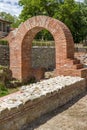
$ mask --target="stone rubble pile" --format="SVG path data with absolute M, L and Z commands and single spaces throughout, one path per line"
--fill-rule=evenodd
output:
M 20 90 L 20 93 L 16 93 L 15 95 L 10 95 L 5 98 L 2 100 L 0 100 L 0 112 L 1 114 L 2 110 L 8 109 L 10 110 L 12 108 L 20 106 L 21 104 L 25 104 L 26 102 L 30 100 L 30 101 L 34 101 L 32 100 L 42 97 L 40 96 L 44 96 L 55 91 L 59 91 L 61 89 L 65 87 L 67 87 L 77 82 L 84 80 L 83 78 L 78 77 L 64 76 L 66 77 L 62 76 L 60 76 L 46 80 L 43 80 L 43 81 L 32 84 L 26 86 L 22 86 Z
M 83 52 L 77 52 L 79 53 L 75 53 L 75 57 L 80 60 L 82 64 L 87 65 L 87 53 Z

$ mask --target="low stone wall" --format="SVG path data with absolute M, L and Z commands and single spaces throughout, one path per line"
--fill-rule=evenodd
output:
M 43 67 L 48 69 L 49 70 L 53 68 L 55 68 L 55 48 L 53 47 L 33 47 L 32 50 L 32 67 L 34 68 Z M 9 46 L 5 45 L 0 45 L 0 65 L 6 65 L 4 66 L 9 65 Z
M 34 46 L 32 49 L 32 67 L 35 68 L 43 67 L 48 69 L 49 70 L 54 69 L 55 67 L 55 48 L 53 47 L 44 47 L 46 46 L 38 47 Z M 8 65 L 9 67 L 9 46 L 5 45 L 0 45 L 0 65 L 2 65 L 6 66 Z M 80 52 L 75 51 L 78 53 L 75 53 L 75 57 L 79 59 L 80 59 L 83 64 L 87 64 L 87 55 L 83 50 L 82 53 Z M 79 55 L 81 56 L 78 56 Z
M 0 45 L 0 65 L 7 66 L 9 65 L 9 46 L 7 45 Z
M 55 66 L 55 48 L 53 47 L 45 47 L 41 46 L 43 47 L 33 47 L 32 50 L 32 67 L 36 68 L 41 67 L 47 68 L 49 70 L 53 68 L 54 70 Z
M 23 127 L 29 123 L 42 115 L 55 109 L 58 107 L 63 105 L 69 101 L 73 98 L 86 91 L 86 80 L 82 78 L 78 77 L 74 77 L 66 76 L 67 77 L 61 76 L 60 76 L 47 80 L 45 80 L 41 82 L 37 82 L 36 84 L 32 84 L 28 86 L 23 86 L 20 90 L 20 91 L 16 93 L 5 97 L 0 99 L 0 130 L 19 130 L 23 129 Z

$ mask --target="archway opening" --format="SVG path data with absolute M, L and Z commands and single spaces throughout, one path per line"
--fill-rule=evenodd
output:
M 45 72 L 44 77 L 45 78 L 49 78 L 53 77 L 54 72 L 53 74 L 53 72 L 55 68 L 56 63 L 55 62 L 55 42 L 53 37 L 49 31 L 45 29 L 42 30 L 36 34 L 32 42 L 32 53 L 31 57 L 32 61 L 32 68 L 36 69 L 41 68 L 43 68 Z
M 74 59 L 74 44 L 72 36 L 70 31 L 65 24 L 64 24 L 60 21 L 47 16 L 36 16 L 29 19 L 22 24 L 20 26 L 17 30 L 9 35 L 10 49 L 10 69 L 12 70 L 13 76 L 13 77 L 18 79 L 22 81 L 27 81 L 32 75 L 34 75 L 37 73 L 36 77 L 40 72 L 41 71 L 36 71 L 32 69 L 31 55 L 32 45 L 33 40 L 37 33 L 44 29 L 46 29 L 51 33 L 54 38 L 55 42 L 55 57 L 56 63 L 55 72 L 55 76 L 60 75 L 80 75 L 82 74 L 82 70 L 78 70 L 78 63 L 77 59 Z M 77 72 L 79 71 L 79 73 Z
M 33 29 L 29 31 L 28 31 L 24 38 L 22 46 L 22 59 L 23 57 L 22 62 L 23 60 L 22 67 L 22 72 L 24 76 L 27 74 L 27 76 L 29 76 L 33 77 L 34 75 L 37 79 L 38 80 L 42 78 L 48 78 L 53 77 L 53 71 L 55 67 L 56 63 L 55 62 L 55 44 L 54 39 L 50 32 L 43 28 L 39 28 L 39 26 L 37 30 L 37 27 Z M 27 77 L 29 78 L 31 78 L 29 77 Z

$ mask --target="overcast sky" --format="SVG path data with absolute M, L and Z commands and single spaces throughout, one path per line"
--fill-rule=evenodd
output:
M 10 13 L 10 14 L 18 16 L 21 12 L 22 8 L 18 5 L 18 1 L 20 0 L 0 0 L 0 12 L 3 12 L 1 11 L 5 12 Z M 77 0 L 75 1 L 80 1 L 80 2 L 84 0 Z
M 4 11 L 5 12 L 10 13 L 10 14 L 18 16 L 21 12 L 22 9 L 21 8 L 18 4 L 18 0 L 0 0 L 0 12 Z

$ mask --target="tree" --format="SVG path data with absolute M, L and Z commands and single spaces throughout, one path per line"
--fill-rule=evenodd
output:
M 53 17 L 58 8 L 60 2 L 61 4 L 62 0 L 19 0 L 19 5 L 23 7 L 22 13 L 21 13 L 20 17 L 22 21 L 24 21 L 33 16 L 40 15 L 47 15 L 51 17 Z
M 71 31 L 72 34 L 75 42 L 79 42 L 83 40 L 87 35 L 87 0 L 83 0 L 85 1 L 82 3 L 77 2 L 74 0 L 19 0 L 19 3 L 23 8 L 22 12 L 20 16 L 21 21 L 24 21 L 33 16 L 40 15 L 47 15 L 51 17 L 53 17 L 60 20 L 68 26 Z M 48 36 L 48 33 L 43 31 L 41 34 L 50 38 L 52 38 Z M 39 34 L 40 36 L 40 33 Z
M 57 18 L 66 24 L 69 28 L 70 29 L 74 39 L 74 42 L 78 42 L 77 43 L 83 40 L 85 36 L 86 34 L 87 36 L 87 12 L 86 8 L 87 10 L 87 5 L 84 3 L 75 2 L 74 0 L 64 0 L 64 1 L 59 7 L 59 13 L 55 14 L 55 18 Z
M 86 45 L 87 43 L 87 0 L 84 0 L 84 3 L 81 3 L 81 15 L 83 22 L 83 26 L 81 27 L 82 29 L 82 33 L 81 31 L 82 35 L 82 40 L 85 40 Z
M 80 32 L 79 34 L 80 29 L 79 31 L 80 27 L 79 24 L 81 20 L 80 16 L 79 7 L 77 3 L 73 0 L 64 0 L 64 1 L 59 7 L 59 13 L 55 14 L 57 18 L 66 24 L 69 28 L 70 29 L 73 36 L 75 42 L 79 42 L 79 38 Z
M 15 16 L 13 16 L 9 13 L 4 12 L 0 12 L 0 16 L 1 18 L 10 22 L 12 22 L 11 27 L 16 28 L 19 26 L 20 22 L 20 20 Z
M 23 22 L 29 18 L 33 16 L 40 15 L 46 15 L 52 17 L 54 17 L 56 11 L 57 13 L 59 5 L 61 2 L 62 4 L 62 0 L 19 0 L 19 5 L 23 6 L 23 9 L 20 16 L 19 16 L 22 22 Z M 53 40 L 53 38 L 51 34 L 46 30 L 43 30 L 39 33 L 38 34 L 35 38 L 38 39 L 36 38 L 41 39 L 39 38 L 43 39 L 48 40 Z

